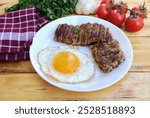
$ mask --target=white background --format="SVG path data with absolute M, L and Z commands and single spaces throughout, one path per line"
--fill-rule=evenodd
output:
M 1 106 L 0 113 L 0 118 L 150 118 L 150 102 L 146 102 L 130 101 L 120 101 L 116 102 L 108 101 L 103 102 L 101 101 L 74 101 L 66 102 L 68 101 L 63 102 L 59 101 L 53 101 L 49 102 L 44 101 L 38 102 L 40 101 L 34 102 L 27 102 L 23 101 L 21 102 L 0 102 L 0 108 Z M 121 115 L 112 115 L 108 114 L 106 115 L 102 114 L 92 115 L 94 114 L 88 115 L 78 115 L 77 112 L 70 112 L 73 114 L 67 115 L 55 115 L 49 114 L 45 115 L 27 115 L 16 115 L 15 112 L 15 108 L 19 108 L 20 105 L 23 108 L 37 107 L 38 108 L 49 108 L 53 107 L 56 108 L 62 108 L 66 106 L 77 111 L 78 106 L 115 106 L 134 106 L 136 107 L 135 112 L 136 110 L 135 114 Z

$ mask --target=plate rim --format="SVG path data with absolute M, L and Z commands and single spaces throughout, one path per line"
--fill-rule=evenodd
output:
M 111 23 L 102 19 L 96 18 L 98 17 L 91 16 L 75 15 L 71 16 L 68 16 L 60 18 L 50 22 L 44 26 L 37 32 L 33 38 L 33 41 L 30 47 L 29 51 L 30 53 L 29 52 L 30 59 L 32 66 L 36 72 L 43 80 L 52 85 L 58 88 L 69 91 L 76 92 L 91 92 L 100 90 L 110 87 L 114 85 L 118 82 L 123 79 L 123 78 L 129 71 L 132 65 L 133 61 L 133 48 L 131 43 L 129 39 L 125 33 L 120 29 Z M 74 90 L 69 88 L 63 88 L 57 85 L 53 84 L 47 80 L 40 74 L 39 75 L 39 70 L 37 69 L 33 63 L 32 55 L 32 51 L 33 45 L 35 40 L 34 40 L 38 32 L 40 32 L 41 29 L 43 29 L 54 22 L 57 22 L 59 20 L 65 19 L 70 17 L 75 18 L 83 17 L 88 18 L 86 17 L 90 18 L 89 17 L 91 18 L 100 20 L 104 22 L 104 23 L 106 22 L 119 30 L 119 32 L 121 32 L 127 40 L 128 43 L 131 50 L 129 51 L 131 51 L 130 54 L 131 56 L 129 66 L 125 69 L 127 70 L 124 70 L 123 74 L 120 75 L 122 76 L 118 77 L 120 78 L 114 81 L 110 84 L 107 85 L 103 87 L 93 89 L 87 90 L 76 90 L 78 89 Z

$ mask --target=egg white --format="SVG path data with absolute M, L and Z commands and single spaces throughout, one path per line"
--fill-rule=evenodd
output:
M 38 61 L 41 69 L 45 74 L 50 76 L 56 79 L 61 82 L 66 83 L 80 83 L 86 81 L 90 79 L 94 76 L 95 72 L 95 67 L 94 60 L 92 58 L 87 55 L 80 52 L 74 49 L 67 45 L 61 45 L 63 46 L 53 47 L 48 47 L 39 52 L 38 57 Z M 60 73 L 54 69 L 52 64 L 54 56 L 55 57 L 58 53 L 66 51 L 67 51 L 72 53 L 76 55 L 78 58 L 80 62 L 80 66 L 77 71 L 77 72 L 70 74 L 64 74 Z

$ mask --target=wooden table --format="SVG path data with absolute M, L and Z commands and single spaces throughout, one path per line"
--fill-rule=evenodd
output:
M 134 52 L 134 60 L 131 68 L 127 75 L 120 81 L 114 85 L 105 89 L 94 92 L 83 93 L 66 91 L 55 87 L 49 84 L 42 79 L 34 70 L 30 62 L 31 61 L 11 62 L 0 62 L 0 100 L 150 100 L 150 15 L 148 15 L 149 18 L 145 20 L 145 25 L 144 29 L 139 32 L 135 33 L 129 33 L 125 31 L 124 31 L 130 40 L 132 44 Z M 4 8 L 8 7 L 18 2 L 16 1 L 18 0 L 0 0 L 0 14 L 4 14 Z M 137 2 L 133 0 L 123 0 L 127 2 L 128 2 L 129 6 L 134 6 L 134 5 L 142 3 L 144 1 L 146 1 L 147 6 L 149 11 L 150 9 L 150 0 L 139 0 Z

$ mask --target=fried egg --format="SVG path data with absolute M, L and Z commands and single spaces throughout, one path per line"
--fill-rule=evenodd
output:
M 94 76 L 95 72 L 95 67 L 94 60 L 89 56 L 78 51 L 67 45 L 61 45 L 63 46 L 53 47 L 48 47 L 39 52 L 38 56 L 38 60 L 40 67 L 43 72 L 44 73 L 49 76 L 56 79 L 57 80 L 64 83 L 79 83 L 90 80 Z

